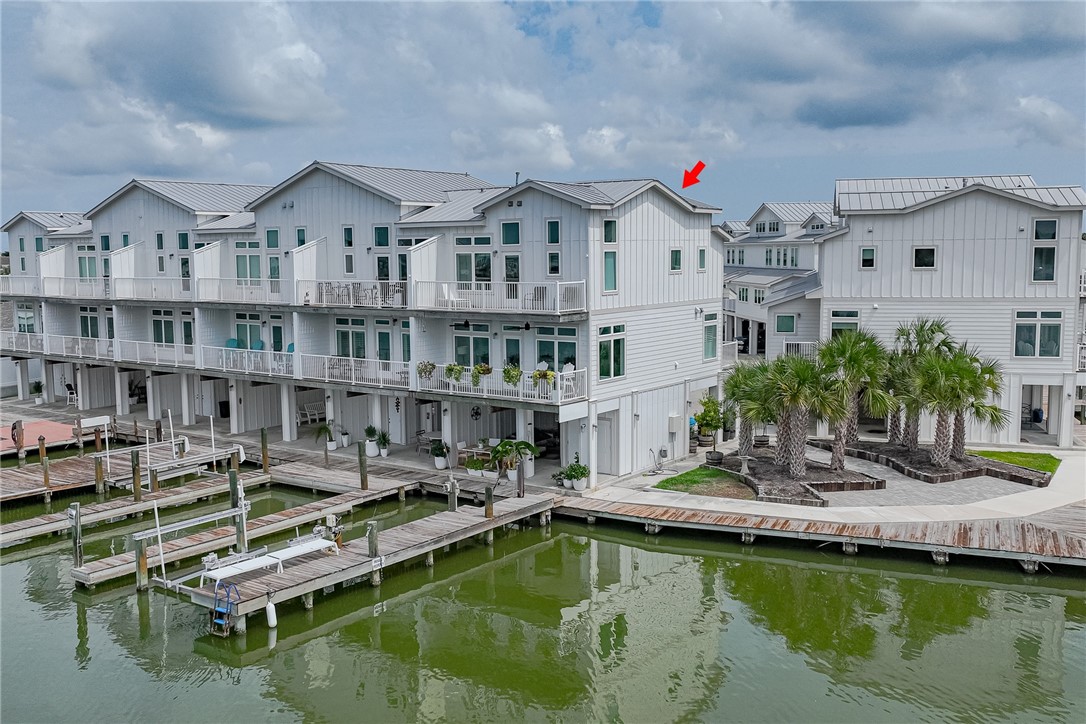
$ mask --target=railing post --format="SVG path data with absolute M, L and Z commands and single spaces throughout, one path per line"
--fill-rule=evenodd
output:
M 83 551 L 81 522 L 80 503 L 74 502 L 69 505 L 68 517 L 71 522 L 71 526 L 73 546 L 73 568 L 83 567 Z

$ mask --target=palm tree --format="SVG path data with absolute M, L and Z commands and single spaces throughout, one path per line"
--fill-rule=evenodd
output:
M 817 360 L 795 355 L 785 355 L 770 363 L 768 381 L 779 412 L 778 433 L 778 445 L 779 459 L 787 466 L 790 477 L 798 479 L 806 475 L 806 456 L 807 431 L 811 413 L 826 417 L 840 415 L 843 401 L 834 383 Z M 782 431 L 780 421 L 786 422 Z
M 951 417 L 967 392 L 968 384 L 963 378 L 960 361 L 951 356 L 946 356 L 935 350 L 928 350 L 914 359 L 913 371 L 915 376 L 914 385 L 916 392 L 915 398 L 923 409 L 936 415 L 934 438 L 930 455 L 931 463 L 937 467 L 946 467 L 950 460 L 952 440 Z
M 1000 363 L 992 358 L 981 358 L 977 349 L 962 345 L 955 353 L 954 358 L 960 366 L 961 372 L 966 382 L 964 389 L 966 393 L 956 406 L 954 411 L 953 436 L 951 451 L 951 458 L 957 460 L 965 460 L 965 418 L 967 414 L 976 420 L 997 430 L 1003 429 L 1010 421 L 1009 413 L 997 405 L 988 402 L 989 396 L 1001 394 L 1003 389 L 1002 369 Z
M 903 397 L 909 383 L 908 360 L 896 350 L 889 352 L 887 371 L 883 381 L 883 387 L 891 396 L 891 406 L 887 413 L 887 442 L 896 445 L 903 444 L 902 415 L 904 409 L 901 397 Z
M 768 365 L 763 359 L 756 362 L 746 362 L 738 365 L 724 382 L 724 397 L 737 406 L 739 415 L 738 444 L 738 455 L 749 456 L 753 454 L 753 433 L 755 424 L 765 424 L 773 420 L 773 412 L 767 398 L 765 380 L 768 374 Z
M 831 462 L 831 468 L 836 470 L 843 469 L 843 451 L 845 443 L 855 443 L 858 438 L 859 407 L 861 402 L 876 415 L 888 414 L 892 406 L 892 398 L 882 387 L 888 368 L 888 356 L 884 347 L 875 336 L 863 330 L 841 332 L 819 348 L 819 360 L 836 382 L 838 390 L 845 400 L 846 410 L 839 423 L 835 425 L 835 452 L 839 446 L 842 452 L 840 461 Z
M 895 337 L 897 350 L 909 371 L 903 377 L 904 389 L 895 391 L 896 395 L 901 401 L 905 416 L 905 422 L 902 433 L 905 446 L 911 451 L 915 451 L 919 446 L 919 417 L 924 408 L 924 403 L 913 387 L 916 379 L 915 368 L 919 358 L 929 352 L 946 357 L 952 353 L 956 346 L 949 333 L 946 320 L 941 318 L 919 318 L 898 327 Z

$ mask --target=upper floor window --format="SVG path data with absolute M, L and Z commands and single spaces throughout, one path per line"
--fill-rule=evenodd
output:
M 44 251 L 44 241 L 43 237 L 39 236 L 35 238 L 35 250 L 39 252 Z
M 35 333 L 35 316 L 32 304 L 16 304 L 16 323 L 18 332 L 31 333 Z
M 155 236 L 156 242 L 156 250 L 164 250 L 164 236 L 162 232 L 156 232 Z
M 682 268 L 682 249 L 672 249 L 670 252 L 670 272 L 681 272 Z
M 730 265 L 735 263 L 735 249 L 726 249 L 725 254 L 725 263 Z
M 860 269 L 876 269 L 876 249 L 873 247 L 864 247 L 860 249 Z
M 603 261 L 603 292 L 612 292 L 617 291 L 617 252 L 613 251 L 605 251 Z
M 25 252 L 25 237 L 18 237 L 18 249 L 20 253 Z
M 936 268 L 936 247 L 913 247 L 913 269 L 932 269 Z
M 742 302 L 749 302 L 749 288 L 745 287 L 740 287 L 737 292 L 738 300 Z
M 549 220 L 546 222 L 547 228 L 547 244 L 560 244 L 560 220 Z
M 1057 220 L 1053 219 L 1038 219 L 1033 222 L 1033 240 L 1050 241 L 1054 241 L 1057 237 Z
M 825 224 L 820 222 L 818 223 L 813 223 L 809 226 L 809 230 L 812 231 L 824 230 Z
M 765 297 L 765 289 L 754 289 L 754 304 L 760 304 L 764 301 Z
M 306 240 L 306 227 L 296 227 L 296 236 L 297 246 L 301 246 L 305 244 Z
M 129 245 L 129 235 L 128 233 L 124 233 L 123 235 L 122 233 L 122 247 L 128 247 Z
M 745 249 L 738 249 L 738 265 L 745 265 Z
M 343 246 L 346 248 L 353 248 L 353 226 L 344 226 L 342 232 Z M 385 230 L 385 246 L 387 246 L 387 227 Z M 375 245 L 378 245 L 376 239 L 377 233 L 375 228 Z
M 1056 358 L 1061 357 L 1062 311 L 1017 311 L 1015 315 L 1015 336 L 1014 357 L 1041 357 Z
M 385 226 L 374 227 L 374 247 L 390 247 L 389 227 Z M 345 241 L 345 246 L 349 245 Z
M 1055 272 L 1056 250 L 1056 246 L 1035 246 L 1033 249 L 1032 281 L 1037 282 L 1050 282 L 1055 281 Z
M 717 329 L 717 313 L 709 313 L 704 315 L 703 338 L 703 360 L 716 359 L 718 338 Z
M 501 243 L 504 245 L 520 245 L 520 222 L 503 222 L 501 225 Z
M 189 248 L 189 236 L 187 232 L 178 232 L 177 239 L 178 237 L 178 248 L 183 250 Z
M 755 225 L 755 233 L 766 233 L 766 222 L 757 222 Z
M 102 251 L 110 251 L 110 239 L 109 235 L 100 235 L 100 247 Z
M 599 330 L 599 378 L 602 380 L 625 377 L 625 352 L 626 340 L 625 325 L 603 326 Z
M 279 248 L 279 233 L 278 229 L 266 229 L 266 245 L 268 249 L 275 249 Z
M 768 223 L 768 232 L 775 233 L 779 232 L 779 221 L 772 221 Z
M 617 243 L 617 220 L 613 219 L 605 219 L 603 223 L 603 233 L 604 231 L 603 239 L 604 243 Z
M 487 236 L 481 236 L 477 237 L 455 237 L 455 245 L 460 246 L 483 245 L 491 245 L 491 237 Z
M 765 266 L 772 266 L 773 260 L 773 250 L 770 246 L 765 249 Z
M 707 260 L 707 250 L 704 248 L 698 248 L 698 257 L 697 268 L 699 272 L 703 272 L 706 270 Z
M 561 268 L 560 253 L 556 252 L 551 252 L 547 254 L 547 274 L 553 276 L 561 275 Z

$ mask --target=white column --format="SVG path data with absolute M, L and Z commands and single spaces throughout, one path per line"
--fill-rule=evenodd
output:
M 30 360 L 15 360 L 17 391 L 17 398 L 21 401 L 29 399 L 30 394 L 29 390 L 30 386 L 29 373 Z
M 337 415 L 337 393 L 331 390 L 325 390 L 326 421 L 332 426 Z M 333 429 L 333 440 L 338 444 L 339 438 Z
M 597 468 L 598 466 L 597 454 L 598 450 L 598 415 L 595 405 L 592 404 L 587 418 L 588 426 L 587 432 L 588 446 L 587 462 L 582 454 L 581 462 L 589 464 L 590 474 L 588 485 L 589 489 L 593 489 L 597 486 L 598 478 Z M 584 433 L 581 433 L 581 441 L 585 439 Z
M 129 390 L 128 385 L 129 373 L 121 371 L 120 369 L 114 368 L 115 403 L 116 415 L 120 416 L 129 414 L 130 410 L 129 399 Z
M 297 408 L 297 388 L 293 382 L 280 384 L 281 390 L 282 441 L 287 442 L 298 439 Z
M 155 377 L 151 371 L 145 371 L 145 381 L 147 405 L 147 419 L 152 421 L 159 419 L 160 415 L 158 408 L 159 402 L 155 381 Z
M 74 374 L 75 378 L 74 382 L 78 395 L 78 410 L 83 411 L 90 409 L 90 394 L 89 367 L 86 365 L 79 365 L 74 368 Z
M 368 423 L 378 428 L 378 430 L 386 429 L 387 425 L 387 420 L 382 410 L 382 396 L 375 394 L 368 395 L 369 411 L 369 421 Z
M 516 439 L 523 440 L 534 444 L 534 427 L 533 422 L 534 418 L 534 414 L 532 410 L 520 409 L 515 409 L 516 427 Z
M 45 403 L 51 403 L 55 401 L 55 365 L 51 362 L 43 361 L 42 370 L 42 378 L 43 390 L 42 395 Z
M 196 421 L 194 395 L 196 383 L 196 379 L 195 375 L 188 373 L 180 373 L 181 395 L 181 424 L 185 426 L 195 425 Z
M 1074 416 L 1074 399 L 1076 387 L 1075 374 L 1066 374 L 1064 378 L 1062 388 L 1054 386 L 1050 388 L 1050 432 L 1051 430 L 1051 420 L 1055 420 L 1058 447 L 1071 448 L 1074 442 L 1073 433 L 1075 423 Z M 1051 411 L 1058 406 L 1058 412 Z M 1058 396 L 1058 400 L 1054 401 L 1053 398 Z
M 245 381 L 235 378 L 229 378 L 228 386 L 229 392 L 230 424 L 230 430 L 231 434 L 237 434 L 243 431 L 243 426 L 241 421 L 243 398 L 240 391 Z

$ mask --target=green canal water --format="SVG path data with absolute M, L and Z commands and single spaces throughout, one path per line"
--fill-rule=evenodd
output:
M 760 542 L 756 546 L 671 532 L 649 538 L 633 528 L 558 522 L 547 528 L 529 527 L 501 532 L 492 547 L 468 542 L 436 556 L 435 566 L 393 567 L 378 590 L 364 582 L 317 598 L 314 609 L 280 604 L 278 630 L 268 630 L 262 616 L 253 617 L 247 634 L 226 640 L 207 635 L 207 614 L 179 598 L 156 593 L 136 595 L 130 583 L 91 593 L 75 590 L 68 575 L 72 559 L 65 539 L 5 551 L 0 558 L 0 715 L 4 722 L 551 721 L 575 722 L 768 721 L 1086 721 L 1086 580 L 1066 571 L 1027 577 L 1006 563 L 936 567 L 921 558 L 847 557 L 827 549 Z M 347 537 L 358 537 L 371 518 L 388 527 L 441 510 L 439 503 L 411 498 L 356 511 Z M 94 531 L 86 546 L 88 559 L 124 549 L 124 535 L 147 526 L 147 519 Z M 275 489 L 251 494 L 256 515 L 305 502 L 310 496 Z

